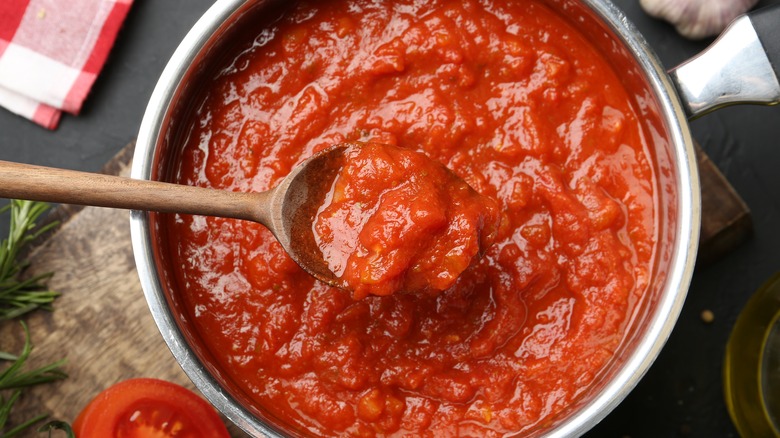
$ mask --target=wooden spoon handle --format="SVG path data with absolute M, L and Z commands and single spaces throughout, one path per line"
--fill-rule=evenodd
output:
M 267 193 L 240 193 L 114 176 L 0 161 L 0 197 L 82 205 L 172 213 L 181 213 L 255 220 L 257 210 L 265 200 Z

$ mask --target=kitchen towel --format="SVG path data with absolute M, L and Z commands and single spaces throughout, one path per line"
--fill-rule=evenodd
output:
M 57 128 L 62 110 L 77 115 L 97 76 L 104 64 L 121 25 L 133 0 L 0 0 L 0 105 L 49 129 Z

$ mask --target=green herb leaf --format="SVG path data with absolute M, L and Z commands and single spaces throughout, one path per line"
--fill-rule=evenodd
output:
M 57 223 L 51 223 L 42 227 L 36 227 L 36 222 L 39 218 L 50 206 L 46 203 L 33 201 L 11 200 L 10 204 L 0 210 L 0 214 L 9 210 L 11 217 L 8 238 L 2 241 L 0 245 L 0 320 L 12 319 L 39 308 L 51 310 L 51 304 L 60 293 L 49 290 L 45 284 L 52 274 L 44 274 L 23 280 L 18 277 L 27 264 L 18 260 L 20 252 L 28 243 L 54 227 Z
M 68 376 L 61 368 L 65 361 L 61 360 L 40 367 L 29 371 L 21 371 L 22 367 L 32 351 L 33 346 L 31 342 L 28 328 L 24 322 L 20 322 L 23 328 L 25 336 L 25 342 L 22 351 L 16 358 L 14 362 L 6 369 L 0 373 L 0 391 L 10 389 L 14 389 L 27 387 L 43 383 L 47 383 L 65 378 Z M 3 355 L 9 355 L 7 352 Z
M 22 423 L 11 429 L 2 433 L 0 437 L 5 438 L 9 438 L 17 436 L 23 432 L 30 428 L 35 424 L 43 420 L 48 416 L 44 415 L 39 415 Z
M 6 400 L 5 396 L 0 395 L 0 437 L 5 438 L 13 437 L 47 417 L 46 415 L 39 415 L 7 431 L 4 431 L 10 413 L 21 393 L 21 389 L 31 386 L 63 379 L 68 375 L 60 368 L 64 364 L 64 360 L 57 361 L 29 371 L 22 371 L 25 363 L 33 349 L 28 328 L 24 322 L 20 322 L 25 335 L 25 341 L 21 353 L 17 356 L 1 351 L 0 358 L 13 361 L 9 367 L 0 372 L 0 391 L 12 390 L 11 394 Z
M 21 390 L 17 390 L 12 392 L 9 398 L 7 400 L 4 396 L 0 396 L 0 430 L 4 427 L 7 422 L 9 416 L 13 406 L 21 394 Z M 5 437 L 5 432 L 1 436 Z

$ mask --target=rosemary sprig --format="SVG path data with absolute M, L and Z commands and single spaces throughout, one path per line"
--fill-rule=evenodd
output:
M 13 362 L 0 373 L 0 437 L 5 438 L 14 437 L 47 417 L 47 415 L 38 415 L 8 430 L 5 429 L 8 418 L 14 405 L 21 395 L 23 388 L 44 383 L 48 383 L 66 378 L 67 374 L 61 368 L 65 360 L 60 360 L 29 371 L 23 371 L 24 364 L 30 355 L 33 347 L 30 338 L 29 330 L 24 322 L 20 322 L 23 328 L 25 340 L 21 353 L 17 356 L 6 352 L 0 352 L 0 359 Z M 7 391 L 11 394 L 6 398 Z
M 56 222 L 40 227 L 36 227 L 36 221 L 50 207 L 46 203 L 30 201 L 11 200 L 9 205 L 0 209 L 0 215 L 10 211 L 10 227 L 8 237 L 0 243 L 0 321 L 14 319 L 38 308 L 51 309 L 51 303 L 59 294 L 48 289 L 45 284 L 52 274 L 43 274 L 21 280 L 21 274 L 28 264 L 19 260 L 22 250 L 28 243 L 54 227 Z M 23 389 L 31 386 L 63 379 L 67 376 L 61 367 L 65 360 L 57 361 L 32 370 L 25 370 L 24 366 L 33 349 L 28 328 L 25 323 L 21 322 L 25 338 L 24 345 L 19 355 L 0 351 L 0 361 L 11 364 L 0 372 L 0 438 L 12 438 L 27 432 L 32 426 L 48 417 L 44 414 L 35 416 L 6 430 L 6 424 L 14 405 L 22 394 Z M 37 429 L 40 433 L 48 431 L 50 437 L 53 430 L 64 430 L 68 437 L 72 438 L 73 434 L 66 422 L 52 421 Z
M 36 221 L 50 207 L 46 203 L 22 200 L 11 200 L 7 206 L 0 209 L 0 215 L 10 209 L 10 226 L 8 238 L 2 241 L 0 245 L 0 321 L 15 318 L 38 308 L 51 309 L 50 304 L 59 294 L 47 288 L 45 282 L 50 278 L 52 274 L 44 274 L 23 280 L 18 277 L 27 264 L 18 260 L 21 251 L 29 242 L 56 226 L 56 222 L 36 228 Z

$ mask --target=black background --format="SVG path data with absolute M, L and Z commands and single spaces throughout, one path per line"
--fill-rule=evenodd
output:
M 595 437 L 673 437 L 677 436 L 726 437 L 737 435 L 726 410 L 722 393 L 722 364 L 725 345 L 737 315 L 755 289 L 780 268 L 780 107 L 741 106 L 723 109 L 691 123 L 694 136 L 752 209 L 755 233 L 749 241 L 720 261 L 695 273 L 685 306 L 672 336 L 649 372 L 624 402 L 587 436 Z M 116 153 L 135 138 L 148 98 L 166 62 L 189 28 L 211 4 L 211 0 L 137 0 L 133 6 L 106 65 L 79 116 L 64 115 L 58 130 L 49 131 L 0 109 L 0 159 L 91 171 L 97 171 Z M 636 0 L 621 0 L 616 2 L 647 40 L 667 69 L 677 65 L 703 49 L 711 41 L 693 42 L 679 37 L 669 25 L 644 15 Z M 699 316 L 703 309 L 713 310 L 715 321 L 706 325 Z M 8 223 L 4 216 L 0 225 L 3 235 Z

